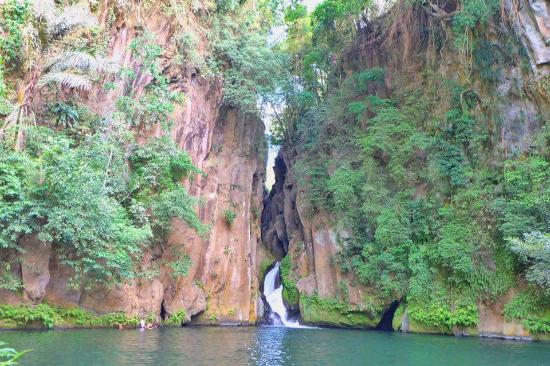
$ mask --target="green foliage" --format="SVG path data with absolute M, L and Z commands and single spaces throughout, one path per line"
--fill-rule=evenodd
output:
M 184 310 L 180 310 L 174 314 L 164 321 L 164 324 L 168 325 L 177 326 L 181 326 L 185 323 L 187 316 L 186 311 Z
M 364 11 L 373 4 L 373 0 L 325 0 L 314 9 L 311 18 L 315 36 L 317 39 L 322 38 L 327 39 L 328 44 L 333 48 L 342 47 L 338 42 L 347 41 L 353 36 L 352 30 L 356 22 Z
M 198 51 L 198 37 L 196 33 L 189 31 L 187 32 L 183 32 L 178 35 L 176 40 L 176 44 L 178 49 L 178 54 L 176 57 L 175 62 L 179 63 L 186 66 L 191 66 L 196 68 L 204 75 L 208 75 L 212 74 L 208 67 L 206 60 Z
M 4 61 L 2 56 L 0 56 L 0 115 L 8 115 L 11 111 L 11 105 L 7 99 L 8 93 L 8 88 L 6 84 L 5 77 L 5 70 Z
M 137 327 L 139 323 L 139 319 L 135 316 L 128 316 L 123 313 L 111 313 L 100 315 L 93 314 L 80 308 L 70 308 L 66 309 L 60 308 L 55 308 L 63 322 L 76 325 L 77 326 L 97 328 L 115 328 L 120 326 L 127 327 Z
M 544 232 L 550 226 L 550 163 L 544 157 L 534 155 L 529 157 L 509 160 L 504 163 L 504 195 L 494 201 L 494 207 L 499 214 L 500 229 L 504 237 L 519 237 L 524 234 L 534 231 Z
M 302 315 L 305 321 L 316 324 L 323 324 L 331 326 L 341 326 L 359 328 L 364 328 L 368 327 L 373 328 L 377 326 L 382 309 L 371 308 L 369 309 L 357 309 L 344 302 L 341 302 L 335 299 L 326 298 L 322 298 L 317 295 L 311 296 L 303 296 L 300 300 L 300 306 Z
M 55 310 L 55 309 L 46 304 L 41 304 L 34 306 L 28 306 L 20 305 L 22 306 L 0 305 L 0 320 L 7 321 L 5 320 L 16 322 L 17 324 L 24 325 L 30 324 L 36 322 L 40 323 L 44 328 L 53 328 L 56 322 L 60 322 L 60 316 Z
M 135 327 L 139 324 L 137 317 L 130 317 L 122 313 L 112 313 L 100 315 L 96 315 L 80 308 L 67 308 L 53 307 L 44 303 L 37 305 L 20 305 L 16 306 L 8 305 L 0 305 L 0 321 L 7 325 L 14 325 L 20 327 L 30 326 L 38 323 L 43 327 L 48 328 L 52 328 L 63 325 L 70 326 L 93 327 L 102 328 L 106 327 L 111 328 L 118 327 L 119 325 L 127 327 Z
M 314 305 L 326 311 L 331 312 L 337 312 L 343 314 L 347 314 L 353 311 L 349 304 L 335 300 L 337 299 L 319 297 L 317 294 L 312 296 L 305 296 L 300 300 L 306 305 Z
M 169 117 L 174 111 L 176 103 L 183 103 L 185 96 L 181 93 L 171 91 L 169 87 L 169 79 L 163 74 L 160 62 L 164 52 L 163 48 L 154 42 L 154 36 L 146 32 L 144 36 L 138 37 L 132 41 L 129 47 L 133 55 L 138 61 L 142 70 L 143 70 L 152 78 L 151 82 L 147 84 L 143 93 L 137 94 L 135 90 L 131 90 L 135 78 L 135 74 L 133 70 L 123 70 L 127 78 L 127 94 L 122 96 L 116 101 L 117 112 L 117 117 L 124 121 L 131 126 L 149 128 L 159 123 L 164 129 L 168 129 L 171 123 Z
M 3 61 L 10 67 L 13 68 L 19 66 L 21 59 L 23 44 L 23 28 L 30 15 L 30 5 L 28 0 L 21 1 L 15 0 L 7 0 L 5 4 L 2 5 L 0 24 L 4 34 L 2 38 L 0 38 L 0 49 L 4 59 Z
M 292 258 L 289 253 L 281 262 L 280 269 L 280 273 L 283 286 L 283 297 L 287 304 L 291 306 L 297 305 L 300 298 L 300 294 L 299 293 L 295 281 L 291 278 L 293 278 L 291 267 Z
M 134 148 L 129 158 L 134 176 L 133 185 L 139 187 L 145 185 L 156 191 L 164 189 L 175 189 L 183 179 L 189 178 L 201 173 L 193 164 L 191 158 L 187 152 L 179 149 L 170 138 L 166 137 L 149 139 L 147 143 Z M 142 197 L 145 201 L 151 192 L 147 192 L 146 197 Z
M 173 277 L 181 277 L 179 276 L 185 277 L 187 276 L 192 265 L 192 261 L 189 255 L 185 254 L 185 255 L 178 256 L 180 257 L 175 261 L 170 263 L 170 265 L 173 271 L 172 274 Z
M 27 150 L 19 153 L 3 150 L 0 161 L 0 245 L 5 248 L 17 248 L 20 235 L 38 232 L 41 240 L 57 242 L 62 260 L 76 270 L 75 279 L 108 283 L 119 282 L 136 276 L 134 263 L 138 263 L 143 247 L 151 245 L 154 231 L 157 239 L 161 239 L 172 217 L 178 217 L 202 234 L 207 230 L 195 213 L 196 200 L 189 195 L 180 182 L 197 170 L 192 166 L 189 156 L 176 148 L 173 142 L 166 138 L 153 140 L 148 144 L 134 149 L 129 158 L 126 147 L 132 137 L 122 130 L 106 136 L 102 131 L 88 137 L 78 145 L 64 134 L 44 128 L 30 129 L 31 137 Z M 133 170 L 128 167 L 128 158 L 133 166 Z
M 23 288 L 23 284 L 21 280 L 15 276 L 12 272 L 12 267 L 9 262 L 5 262 L 0 265 L 0 289 L 4 289 L 15 292 L 20 290 Z
M 212 29 L 209 33 L 209 39 L 213 49 L 208 62 L 210 68 L 215 74 L 223 76 L 224 88 L 224 101 L 231 106 L 238 106 L 245 112 L 258 114 L 258 97 L 264 101 L 273 95 L 287 77 L 286 71 L 287 65 L 287 58 L 283 53 L 277 52 L 267 42 L 267 30 L 258 25 L 257 21 L 252 15 L 244 13 L 237 19 L 227 16 L 221 16 L 214 19 Z
M 163 234 L 168 229 L 171 219 L 176 218 L 183 220 L 186 224 L 197 232 L 201 237 L 205 237 L 209 231 L 209 227 L 201 222 L 195 211 L 197 199 L 191 196 L 181 185 L 176 188 L 171 190 L 164 190 L 155 197 L 150 204 L 154 219 L 153 223 Z
M 505 305 L 503 313 L 508 321 L 511 321 L 515 319 L 522 320 L 524 325 L 532 334 L 543 333 L 550 333 L 550 313 L 547 308 L 548 301 L 548 297 L 542 296 L 533 291 L 520 293 Z
M 460 297 L 472 302 L 481 299 L 493 299 L 507 292 L 516 281 L 517 265 L 502 238 L 542 229 L 548 223 L 547 180 L 546 158 L 535 155 L 510 159 L 501 170 L 487 164 L 488 130 L 476 113 L 481 97 L 452 80 L 434 81 L 428 78 L 421 89 L 398 90 L 387 100 L 372 94 L 377 91 L 376 82 L 384 78 L 385 70 L 371 69 L 357 73 L 337 82 L 335 88 L 304 109 L 291 105 L 292 112 L 299 115 L 291 145 L 297 148 L 299 158 L 293 168 L 298 177 L 298 184 L 303 187 L 313 211 L 325 211 L 337 217 L 337 225 L 350 230 L 351 236 L 341 240 L 341 249 L 336 258 L 342 271 L 353 271 L 360 282 L 375 289 L 377 298 L 388 300 L 403 298 L 419 304 L 434 303 L 450 304 Z M 446 111 L 441 111 L 440 90 L 451 96 Z M 461 323 L 447 314 L 450 322 Z
M 259 275 L 260 273 L 260 278 L 262 281 L 263 283 L 263 279 L 264 279 L 268 269 L 272 264 L 273 261 L 271 259 L 267 258 L 263 260 L 262 260 L 260 264 L 260 270 Z
M 360 171 L 355 171 L 340 166 L 329 179 L 327 183 L 327 190 L 331 193 L 335 208 L 338 212 L 344 212 L 356 198 L 363 178 Z
M 454 327 L 466 328 L 476 326 L 479 321 L 479 315 L 477 306 L 473 304 L 456 306 L 453 310 L 446 304 L 436 304 L 425 305 L 409 304 L 407 307 L 407 312 L 410 317 L 410 319 L 427 327 L 442 329 L 449 331 Z
M 30 352 L 27 350 L 28 351 L 17 352 L 15 349 L 11 348 L 7 348 L 5 343 L 4 342 L 0 342 L 0 366 L 7 366 L 16 365 L 18 364 L 17 360 L 23 356 L 24 354 Z
M 306 6 L 302 4 L 293 4 L 293 6 L 289 6 L 285 11 L 285 22 L 290 23 L 295 23 L 295 22 L 308 16 L 308 11 Z
M 78 111 L 73 105 L 66 103 L 62 102 L 58 102 L 49 106 L 50 111 L 56 116 L 56 125 L 59 125 L 65 128 L 73 127 L 74 123 L 78 121 L 79 118 Z
M 500 9 L 500 0 L 462 0 L 462 10 L 458 14 L 453 17 L 453 31 L 456 36 L 455 44 L 460 48 L 462 48 L 466 45 L 467 41 L 466 42 L 467 33 L 470 32 L 479 25 L 487 25 L 490 19 L 497 14 Z
M 527 292 L 523 292 L 513 298 L 510 302 L 505 305 L 504 310 L 504 314 L 507 320 L 510 321 L 514 319 L 524 319 L 528 317 L 532 314 L 540 313 L 543 309 L 543 303 L 540 298 L 535 297 L 533 293 Z
M 528 267 L 526 271 L 526 277 L 529 282 L 539 286 L 549 293 L 550 293 L 550 235 L 537 232 L 524 234 L 524 240 L 518 239 L 511 239 L 510 244 L 512 251 L 515 252 Z
M 225 221 L 228 226 L 231 226 L 236 218 L 237 218 L 237 213 L 232 209 L 226 209 L 223 214 Z
M 378 81 L 382 81 L 386 74 L 386 70 L 381 68 L 375 68 L 371 69 L 365 70 L 364 71 L 354 74 L 354 77 L 357 89 L 362 92 L 367 92 L 372 83 Z

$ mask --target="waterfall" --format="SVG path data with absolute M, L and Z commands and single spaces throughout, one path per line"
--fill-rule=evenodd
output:
M 270 317 L 274 324 L 287 327 L 301 327 L 298 321 L 293 321 L 288 318 L 288 313 L 283 301 L 282 293 L 283 289 L 283 285 L 281 284 L 275 289 L 276 282 L 280 267 L 280 263 L 277 261 L 275 265 L 267 274 L 264 281 L 264 294 L 267 302 L 271 309 Z

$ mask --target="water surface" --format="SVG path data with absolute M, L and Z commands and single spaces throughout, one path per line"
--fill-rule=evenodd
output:
M 187 327 L 143 331 L 135 330 L 124 330 L 6 331 L 0 333 L 0 339 L 19 350 L 33 349 L 22 361 L 20 365 L 39 366 L 108 366 L 123 365 L 142 366 L 249 365 L 266 366 L 291 365 L 306 366 L 311 365 L 344 366 L 361 365 L 384 366 L 405 365 L 409 366 L 452 365 L 469 366 L 550 365 L 550 343 L 531 343 L 473 338 L 463 338 L 364 331 L 325 329 L 297 329 L 274 327 L 205 327 L 199 328 Z

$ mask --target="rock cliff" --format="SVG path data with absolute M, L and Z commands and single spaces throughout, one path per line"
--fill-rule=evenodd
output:
M 488 88 L 481 75 L 471 71 L 475 66 L 462 63 L 451 40 L 437 45 L 435 51 L 426 40 L 429 36 L 424 31 L 429 28 L 436 39 L 440 31 L 451 32 L 451 26 L 434 15 L 428 16 L 426 9 L 416 13 L 399 13 L 404 9 L 396 6 L 378 21 L 365 21 L 353 46 L 341 59 L 337 72 L 344 75 L 352 75 L 363 70 L 382 68 L 387 72 L 383 81 L 370 87 L 369 91 L 385 99 L 395 92 L 396 79 L 400 88 L 423 84 L 430 73 L 437 74 L 441 78 L 455 76 L 483 101 L 485 115 L 498 121 L 498 125 L 490 125 L 491 144 L 486 159 L 494 162 L 529 151 L 544 125 L 540 117 L 548 114 L 547 90 L 542 85 L 548 72 L 548 1 L 503 1 L 502 16 L 509 20 L 505 30 L 489 25 L 487 35 L 496 53 L 503 42 L 520 40 L 519 49 L 525 48 L 527 55 L 512 54 L 512 59 L 494 81 L 493 88 Z M 521 281 L 503 295 L 491 300 L 479 300 L 477 304 L 479 316 L 477 326 L 466 329 L 455 327 L 451 329 L 431 328 L 417 324 L 407 316 L 406 300 L 402 298 L 382 299 L 373 289 L 361 284 L 355 274 L 338 262 L 337 255 L 350 235 L 343 218 L 319 208 L 314 208 L 308 198 L 308 181 L 304 177 L 304 168 L 309 162 L 297 163 L 304 148 L 298 143 L 289 142 L 283 145 L 275 164 L 276 182 L 265 204 L 262 232 L 264 242 L 276 257 L 289 256 L 291 272 L 288 276 L 296 285 L 299 295 L 299 304 L 288 304 L 300 308 L 302 319 L 307 322 L 332 326 L 375 327 L 386 329 L 388 318 L 393 320 L 393 328 L 401 331 L 463 334 L 519 338 L 545 338 L 545 334 L 531 334 L 521 321 L 506 320 L 503 307 L 511 301 L 523 285 Z M 446 2 L 446 8 L 437 10 L 452 15 L 456 10 L 457 2 Z M 417 185 L 415 197 L 426 197 L 426 185 Z M 334 149 L 325 154 L 327 159 L 337 159 L 342 150 Z M 329 175 L 333 174 L 335 167 L 328 166 Z M 521 66 L 524 61 L 531 66 L 527 69 Z M 328 132 L 325 138 L 332 137 Z
M 208 235 L 201 237 L 179 220 L 174 219 L 165 241 L 158 247 L 147 250 L 140 265 L 145 271 L 150 270 L 159 273 L 150 279 L 146 278 L 135 279 L 125 284 L 108 287 L 100 285 L 84 288 L 74 288 L 69 282 L 73 270 L 61 263 L 56 244 L 41 242 L 36 234 L 24 235 L 18 242 L 24 253 L 19 256 L 4 257 L 13 264 L 13 275 L 23 283 L 22 294 L 0 289 L 1 302 L 37 304 L 43 302 L 56 306 L 71 307 L 78 306 L 97 313 L 124 312 L 129 315 L 159 319 L 185 310 L 187 319 L 199 323 L 223 323 L 255 324 L 258 315 L 259 264 L 263 256 L 260 244 L 260 215 L 263 205 L 266 153 L 265 126 L 257 115 L 244 112 L 223 102 L 223 84 L 219 78 L 203 78 L 198 67 L 191 62 L 183 63 L 175 59 L 177 35 L 191 32 L 200 36 L 193 52 L 204 53 L 206 39 L 204 26 L 198 15 L 208 9 L 198 9 L 173 16 L 155 6 L 145 7 L 138 3 L 114 4 L 110 1 L 103 1 L 95 6 L 96 14 L 108 40 L 108 57 L 136 74 L 133 88 L 138 95 L 151 81 L 135 61 L 130 50 L 132 42 L 139 35 L 148 34 L 164 51 L 162 64 L 172 92 L 183 92 L 186 98 L 184 103 L 176 106 L 170 117 L 173 122 L 169 133 L 178 147 L 188 152 L 195 166 L 204 172 L 187 185 L 189 192 L 200 199 L 199 216 L 202 222 L 209 225 Z M 83 103 L 96 113 L 103 116 L 113 113 L 116 99 L 123 93 L 124 84 L 117 82 L 108 90 L 100 86 L 83 96 Z M 174 277 L 167 264 L 179 253 L 187 253 L 192 264 L 186 277 Z M 151 137 L 161 136 L 161 126 L 157 126 L 153 131 L 138 131 L 140 141 L 145 142 Z M 224 216 L 227 211 L 235 215 L 230 221 Z M 40 108 L 42 101 L 36 98 L 34 103 Z

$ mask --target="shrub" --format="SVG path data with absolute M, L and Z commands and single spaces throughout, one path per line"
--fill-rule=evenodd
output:
M 533 334 L 544 333 L 550 333 L 550 314 L 546 308 L 548 303 L 548 296 L 542 296 L 533 291 L 527 291 L 519 294 L 508 303 L 505 305 L 503 313 L 508 321 L 515 320 L 513 319 L 521 320 L 526 328 Z
M 237 213 L 232 209 L 226 209 L 224 212 L 224 218 L 227 225 L 230 226 L 232 225 L 234 221 L 237 217 Z
M 539 286 L 550 293 L 550 235 L 537 232 L 524 235 L 524 240 L 516 239 L 511 239 L 510 244 L 512 251 L 519 255 L 522 261 L 526 263 L 528 266 L 526 273 L 527 280 L 534 284 Z
M 407 312 L 411 319 L 425 326 L 432 328 L 439 328 L 450 330 L 455 326 L 463 328 L 473 327 L 477 325 L 479 321 L 479 315 L 477 306 L 473 305 L 459 305 L 453 310 L 446 304 L 421 304 L 423 305 L 410 304 L 407 308 Z
M 169 325 L 177 326 L 181 326 L 185 323 L 187 316 L 185 309 L 183 309 L 170 316 L 169 318 L 164 321 L 164 324 Z
M 172 276 L 174 277 L 187 276 L 192 265 L 192 261 L 189 255 L 186 254 L 181 256 L 175 261 L 170 263 L 173 273 L 172 271 Z
M 12 322 L 19 326 L 26 326 L 38 322 L 45 328 L 52 328 L 62 325 L 89 327 L 112 328 L 120 326 L 135 327 L 139 324 L 137 317 L 127 315 L 123 313 L 113 313 L 97 315 L 80 308 L 67 308 L 55 307 L 45 304 L 33 305 L 21 305 L 17 306 L 7 305 L 0 305 L 0 321 Z
M 291 277 L 293 277 L 291 269 L 291 256 L 289 253 L 281 262 L 280 268 L 280 272 L 283 288 L 283 297 L 288 305 L 292 306 L 298 304 L 300 296 L 296 284 Z

